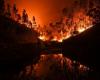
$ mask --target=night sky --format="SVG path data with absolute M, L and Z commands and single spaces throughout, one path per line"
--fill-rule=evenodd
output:
M 47 24 L 61 17 L 62 15 L 62 10 L 65 6 L 66 7 L 70 5 L 68 4 L 72 2 L 72 0 L 71 1 L 67 0 L 10 0 L 11 2 L 11 4 L 16 3 L 19 10 L 20 15 L 23 9 L 27 9 L 26 10 L 28 14 L 30 19 L 32 19 L 33 14 L 36 18 L 37 22 L 37 23 L 42 25 Z

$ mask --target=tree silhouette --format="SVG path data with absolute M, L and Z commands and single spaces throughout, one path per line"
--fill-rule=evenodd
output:
M 36 26 L 36 20 L 34 15 L 32 20 L 33 26 Z
M 26 12 L 26 23 L 28 23 L 28 14 Z
M 0 0 L 0 14 L 4 13 L 5 9 L 5 1 L 4 0 Z
M 15 19 L 18 15 L 16 14 L 18 14 L 18 10 L 16 6 L 16 4 L 13 5 L 13 11 Z
M 35 20 L 35 16 L 33 16 L 33 24 L 37 23 L 36 22 Z
M 27 15 L 25 8 L 22 13 L 22 22 L 24 23 L 28 23 L 28 13 Z
M 25 8 L 22 13 L 22 22 L 25 23 L 25 18 L 26 12 Z

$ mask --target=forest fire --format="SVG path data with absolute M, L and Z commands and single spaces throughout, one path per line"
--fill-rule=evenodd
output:
M 25 2 L 18 8 L 16 3 L 11 5 L 9 2 L 5 4 L 6 0 L 0 0 L 0 28 L 1 26 L 0 32 L 1 38 L 0 42 L 1 64 L 0 80 L 2 80 L 2 78 L 2 76 L 7 79 L 3 79 L 4 80 L 84 80 L 90 80 L 94 77 L 91 76 L 97 77 L 99 73 L 95 71 L 99 70 L 99 64 L 94 63 L 99 61 L 97 59 L 98 54 L 98 50 L 100 53 L 100 49 L 96 46 L 100 44 L 99 41 L 99 33 L 100 19 L 100 6 L 98 7 L 99 6 L 94 7 L 92 2 L 90 2 L 86 4 L 85 3 L 91 0 L 79 0 L 73 1 L 72 5 L 68 6 L 66 6 L 68 4 L 72 4 L 63 2 L 62 4 L 66 3 L 64 7 L 61 6 L 59 1 L 62 1 L 64 0 L 61 0 L 54 2 L 56 0 L 48 0 L 46 3 L 44 4 L 44 2 L 42 0 L 36 2 L 41 4 L 36 4 L 30 0 L 28 0 L 30 4 L 26 5 L 27 9 L 24 5 L 27 3 L 25 0 L 22 0 Z M 47 10 L 49 11 L 45 6 L 42 9 L 41 5 L 42 7 L 41 2 L 43 2 L 44 5 L 49 2 L 47 2 L 50 1 L 56 4 L 59 2 L 58 5 L 60 7 L 63 7 L 60 9 L 56 10 L 56 6 L 53 6 L 49 9 L 54 9 L 54 14 L 53 11 L 50 11 L 53 15 L 48 17 L 44 14 L 50 14 L 49 12 L 47 13 L 42 13 L 43 15 L 37 11 L 35 11 L 39 9 L 37 8 L 40 7 L 40 11 L 43 12 Z M 41 21 L 36 20 L 36 18 L 40 19 L 39 15 L 43 16 L 41 22 L 47 17 L 48 20 L 47 19 L 48 24 L 46 23 L 45 22 L 42 26 L 39 22 Z M 34 9 L 32 10 L 30 9 L 32 6 L 29 7 L 28 5 L 32 4 L 30 3 L 34 3 L 36 6 L 34 11 Z M 81 35 L 77 35 L 87 30 L 88 28 L 91 31 L 87 31 L 88 33 Z M 65 40 L 71 37 L 74 37 L 69 40 L 70 41 Z M 62 9 L 62 14 L 57 15 L 58 12 L 59 14 Z M 49 17 L 54 18 L 54 22 L 51 18 L 49 20 Z M 13 76 L 15 78 L 13 79 L 8 79 Z M 18 2 L 22 4 L 23 3 L 19 0 Z M 21 12 L 20 13 L 19 8 L 21 8 Z M 65 8 L 64 12 L 62 8 Z M 99 24 L 97 24 L 97 21 L 99 21 Z M 87 4 L 90 5 L 91 6 L 87 6 Z M 21 68 L 23 70 L 20 72 Z M 91 7 L 92 4 L 93 7 Z M 32 12 L 29 11 L 31 10 Z
M 88 17 L 84 11 L 79 11 L 81 12 L 78 12 L 72 15 L 74 16 L 70 18 L 64 17 L 60 22 L 53 24 L 52 22 L 49 26 L 45 26 L 41 28 L 42 27 L 38 27 L 38 29 L 37 29 L 40 34 L 39 39 L 40 39 L 44 41 L 48 41 L 46 40 L 51 41 L 56 41 L 61 42 L 66 39 L 70 37 L 78 34 L 84 31 L 93 26 L 93 18 L 89 16 Z
M 11 8 L 10 10 L 10 6 L 8 3 L 7 7 L 6 5 L 7 9 L 5 12 L 4 10 L 4 14 L 6 14 L 6 16 L 12 18 L 16 21 L 22 24 L 24 24 L 29 28 L 34 29 L 37 33 L 38 31 L 39 35 L 38 38 L 42 40 L 43 41 L 52 41 L 63 42 L 63 40 L 67 39 L 72 36 L 75 36 L 86 30 L 90 28 L 94 25 L 94 22 L 99 21 L 98 19 L 100 18 L 98 18 L 100 11 L 100 10 L 97 4 L 99 4 L 94 2 L 89 1 L 91 2 L 86 1 L 86 4 L 85 2 L 81 3 L 81 1 L 76 1 L 71 4 L 70 8 L 66 9 L 68 10 L 62 11 L 64 12 L 64 16 L 63 14 L 60 20 L 58 19 L 54 21 L 55 22 L 49 21 L 52 23 L 47 22 L 50 24 L 48 25 L 44 25 L 44 26 L 39 25 L 39 24 L 35 18 L 35 16 L 32 17 L 32 20 L 29 16 L 29 15 L 25 9 L 23 9 L 22 13 L 22 17 L 18 12 L 18 8 L 17 8 L 15 3 L 13 6 L 13 11 L 10 12 Z M 13 12 L 13 16 L 12 14 L 11 12 Z

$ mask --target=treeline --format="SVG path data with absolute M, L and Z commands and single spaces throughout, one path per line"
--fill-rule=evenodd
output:
M 26 10 L 24 8 L 22 12 L 22 17 L 20 13 L 19 15 L 19 11 L 16 4 L 13 4 L 12 8 L 11 6 L 8 2 L 7 4 L 5 0 L 0 0 L 0 15 L 2 15 L 12 19 L 22 24 L 26 24 L 27 27 L 31 28 L 36 26 L 36 24 L 37 26 L 35 17 L 34 15 L 31 22 L 29 19 L 29 17 Z

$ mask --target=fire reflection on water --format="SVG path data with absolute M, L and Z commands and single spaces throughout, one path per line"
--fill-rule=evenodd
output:
M 22 75 L 29 76 L 33 76 L 40 79 L 40 80 L 47 77 L 51 78 L 50 77 L 50 76 L 56 79 L 58 78 L 56 77 L 60 76 L 63 77 L 65 76 L 63 75 L 67 75 L 66 73 L 67 71 L 69 75 L 70 73 L 80 75 L 85 73 L 91 70 L 90 69 L 90 68 L 83 65 L 76 61 L 72 61 L 72 60 L 68 58 L 63 56 L 63 54 L 42 54 L 40 57 L 40 58 L 36 64 L 31 64 L 33 65 L 26 66 L 24 71 L 21 71 L 20 76 L 21 77 Z M 77 74 L 77 70 L 78 72 L 80 74 Z M 57 75 L 59 75 L 57 76 L 55 77 L 55 75 Z M 55 74 L 54 76 L 54 72 Z

